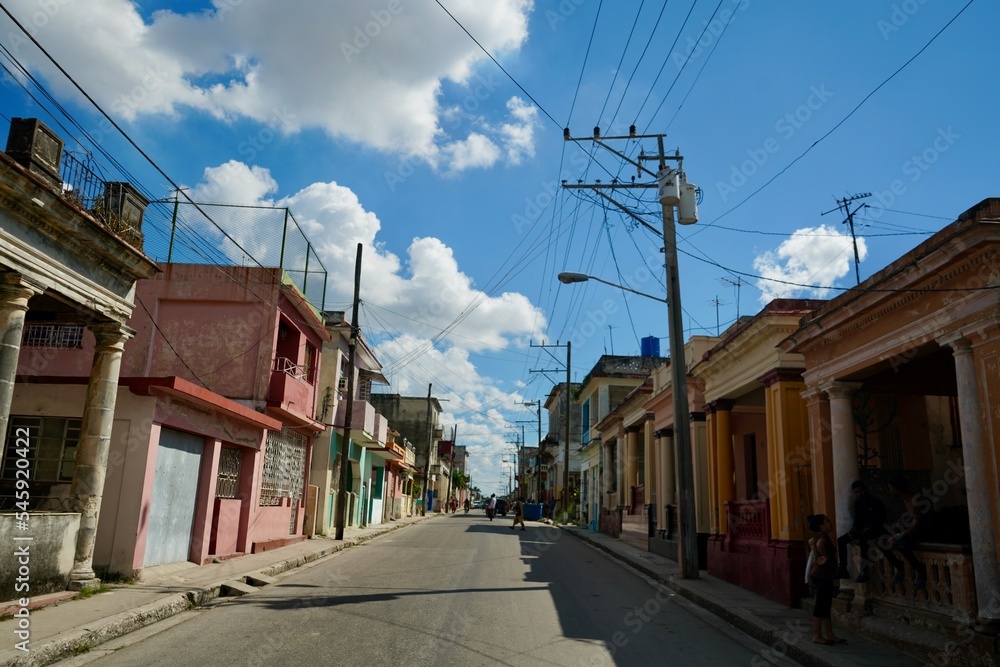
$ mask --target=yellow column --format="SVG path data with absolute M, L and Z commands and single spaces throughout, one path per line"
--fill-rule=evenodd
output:
M 772 476 L 769 482 L 771 506 L 772 537 L 788 540 L 805 539 L 808 535 L 803 506 L 812 504 L 803 496 L 799 484 L 799 467 L 809 463 L 810 457 L 807 445 L 809 432 L 807 407 L 802 395 L 805 389 L 800 372 L 792 369 L 769 372 L 762 380 L 765 386 L 769 467 Z
M 732 448 L 731 411 L 735 402 L 731 400 L 717 400 L 716 405 L 716 442 L 718 509 L 719 515 L 719 532 L 725 534 L 728 530 L 725 503 L 735 499 L 734 464 Z

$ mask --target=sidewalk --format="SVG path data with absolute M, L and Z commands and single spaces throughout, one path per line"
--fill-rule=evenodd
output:
M 58 602 L 30 612 L 30 651 L 26 653 L 15 648 L 17 619 L 0 620 L 0 667 L 47 665 L 86 650 L 222 596 L 235 596 L 271 582 L 273 576 L 403 527 L 439 516 L 429 513 L 426 517 L 415 516 L 360 529 L 352 528 L 345 530 L 344 541 L 320 537 L 268 551 L 201 566 L 190 563 L 180 563 L 144 569 L 141 581 L 133 585 L 112 585 L 113 591 L 84 599 L 67 600 L 64 594 L 43 597 Z
M 665 585 L 680 595 L 725 620 L 740 630 L 769 646 L 752 665 L 770 665 L 785 656 L 804 665 L 824 667 L 869 666 L 915 667 L 925 664 L 885 645 L 873 641 L 842 627 L 834 627 L 836 635 L 847 640 L 848 644 L 833 646 L 816 645 L 812 641 L 812 619 L 810 611 L 790 608 L 740 587 L 701 572 L 697 580 L 679 579 L 679 564 L 664 557 L 644 551 L 604 534 L 573 526 L 558 526 L 563 530 L 603 550 L 651 578 Z

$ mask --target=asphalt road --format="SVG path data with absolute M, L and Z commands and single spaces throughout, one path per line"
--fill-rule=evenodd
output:
M 99 646 L 90 655 L 75 658 L 71 664 L 134 665 L 475 665 L 702 665 L 763 664 L 758 652 L 765 647 L 573 537 L 547 525 L 530 523 L 527 531 L 510 531 L 510 519 L 487 520 L 481 512 L 446 516 L 397 531 L 292 572 L 255 593 L 172 618 L 150 636 L 126 640 L 123 647 Z

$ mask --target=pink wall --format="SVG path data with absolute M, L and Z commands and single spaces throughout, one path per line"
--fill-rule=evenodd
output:
M 240 529 L 241 499 L 234 499 L 216 498 L 212 521 L 212 529 L 213 539 L 210 546 L 210 554 L 224 556 L 239 552 L 238 545 L 238 540 Z
M 289 527 L 291 516 L 291 509 L 288 499 L 284 499 L 282 506 L 275 506 L 257 507 L 251 525 L 252 544 L 258 544 L 276 540 L 286 539 L 290 537 Z M 304 509 L 300 506 L 299 513 L 299 526 L 296 532 L 301 533 L 301 522 Z

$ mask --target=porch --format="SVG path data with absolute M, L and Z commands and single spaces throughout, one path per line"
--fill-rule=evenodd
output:
M 796 606 L 806 591 L 803 577 L 807 555 L 803 541 L 772 538 L 770 500 L 754 500 L 726 501 L 724 510 L 727 523 L 727 533 L 709 536 L 708 572 L 712 575 L 789 606 Z

